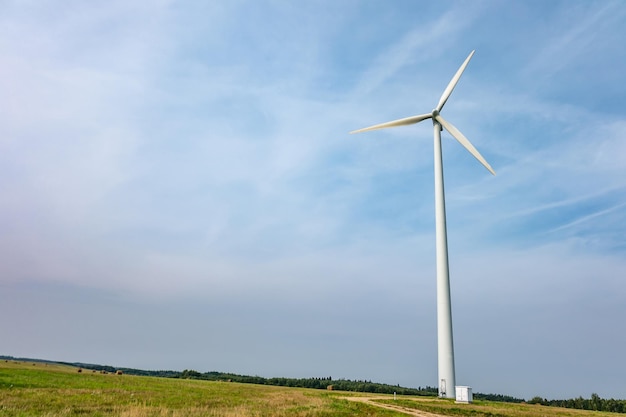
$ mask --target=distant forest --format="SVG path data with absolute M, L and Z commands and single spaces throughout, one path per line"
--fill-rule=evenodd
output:
M 18 358 L 0 355 L 0 360 L 11 360 L 63 364 L 85 369 L 115 373 L 119 371 L 131 375 L 229 382 L 247 383 L 267 385 L 345 391 L 406 395 L 429 396 L 437 396 L 438 392 L 437 388 L 428 386 L 415 388 L 410 388 L 362 380 L 334 379 L 330 377 L 296 378 L 285 378 L 281 377 L 267 378 L 256 376 L 250 376 L 219 372 L 207 372 L 203 373 L 193 370 L 176 371 L 168 370 L 144 370 L 74 362 L 73 363 L 25 358 Z M 533 404 L 578 409 L 626 413 L 626 400 L 604 399 L 593 393 L 590 399 L 579 398 L 564 400 L 550 400 L 536 396 L 527 402 Z M 526 400 L 506 395 L 476 393 L 472 396 L 476 399 L 504 402 L 521 403 Z
M 586 399 L 579 397 L 574 399 L 560 400 L 549 400 L 536 396 L 529 401 L 530 404 L 538 404 L 546 406 L 552 406 L 588 410 L 614 412 L 621 413 L 626 413 L 626 400 L 606 399 L 602 398 L 596 393 L 592 394 L 590 399 Z
M 332 379 L 332 377 L 296 378 L 285 378 L 281 377 L 269 378 L 265 378 L 257 376 L 249 376 L 217 372 L 210 372 L 202 373 L 192 370 L 184 370 L 178 378 L 210 380 L 215 381 L 222 381 L 268 385 L 320 389 L 330 389 L 334 390 L 392 394 L 395 392 L 400 395 L 419 395 L 424 396 L 437 395 L 437 389 L 432 387 L 406 388 L 399 385 L 391 385 L 362 380 L 355 381 L 344 379 Z

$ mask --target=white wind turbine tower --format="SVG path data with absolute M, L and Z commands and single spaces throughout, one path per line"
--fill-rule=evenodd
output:
M 484 158 L 461 132 L 454 126 L 443 118 L 440 113 L 473 55 L 475 51 L 472 51 L 458 70 L 443 93 L 436 108 L 429 113 L 409 117 L 368 127 L 350 132 L 356 133 L 386 128 L 415 124 L 427 119 L 432 119 L 434 128 L 434 170 L 435 192 L 436 227 L 437 288 L 437 312 L 439 397 L 455 398 L 455 378 L 454 357 L 448 258 L 446 221 L 444 191 L 441 139 L 442 126 L 488 170 L 495 176 L 494 171 Z

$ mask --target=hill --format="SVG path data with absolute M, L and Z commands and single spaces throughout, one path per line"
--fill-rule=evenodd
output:
M 536 417 L 548 415 L 559 417 L 575 417 L 607 416 L 616 414 L 574 410 L 538 405 L 505 403 L 480 400 L 468 405 L 459 405 L 450 400 L 433 397 L 401 396 L 396 400 L 393 395 L 368 394 L 263 385 L 188 379 L 138 376 L 92 370 L 51 362 L 26 362 L 6 359 L 0 362 L 0 415 L 9 417 L 94 415 L 99 416 L 170 416 L 174 417 L 185 416 L 293 416 L 298 417 L 357 416 L 380 416 L 397 417 L 405 415 L 424 416 L 426 412 L 439 415 L 470 415 L 476 417 Z
M 426 387 L 410 388 L 367 381 L 356 381 L 345 379 L 335 379 L 331 377 L 295 378 L 285 378 L 281 377 L 267 378 L 212 371 L 203 373 L 193 370 L 174 371 L 170 370 L 145 370 L 76 362 L 60 362 L 40 359 L 20 358 L 0 355 L 0 359 L 6 362 L 17 361 L 36 364 L 68 366 L 74 369 L 83 369 L 98 372 L 115 373 L 120 372 L 127 375 L 158 377 L 176 379 L 214 381 L 212 382 L 233 382 L 237 383 L 312 389 L 381 394 L 389 394 L 408 395 L 426 397 L 436 397 L 438 390 L 434 387 Z M 553 407 L 573 408 L 582 410 L 605 411 L 619 413 L 626 413 L 626 400 L 604 399 L 593 393 L 589 399 L 580 398 L 559 400 L 550 400 L 536 396 L 528 402 L 532 404 Z M 474 400 L 486 400 L 498 402 L 522 403 L 526 400 L 502 394 L 492 394 L 474 393 Z

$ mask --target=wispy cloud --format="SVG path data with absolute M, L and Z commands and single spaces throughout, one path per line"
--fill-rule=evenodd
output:
M 387 49 L 375 57 L 372 64 L 361 76 L 354 94 L 358 96 L 368 95 L 385 83 L 389 84 L 390 79 L 405 67 L 418 65 L 442 55 L 445 50 L 471 25 L 480 8 L 479 6 L 467 15 L 467 9 L 458 7 L 447 11 L 433 21 L 409 31 Z
M 585 54 L 593 53 L 599 46 L 602 53 L 610 53 L 611 47 L 602 40 L 615 28 L 622 24 L 626 17 L 626 13 L 621 2 L 617 1 L 609 2 L 581 3 L 574 5 L 564 12 L 556 15 L 552 27 L 552 34 L 557 34 L 549 39 L 543 44 L 536 55 L 525 70 L 535 76 L 549 78 L 571 66 Z
M 272 376 L 313 372 L 425 386 L 435 379 L 434 229 L 431 125 L 348 136 L 357 127 L 430 110 L 467 52 L 477 47 L 477 54 L 446 108 L 448 118 L 463 131 L 497 170 L 494 178 L 444 132 L 444 150 L 452 279 L 460 348 L 459 375 L 475 375 L 477 389 L 490 392 L 508 386 L 511 394 L 561 396 L 605 380 L 616 368 L 599 366 L 604 375 L 593 382 L 575 377 L 559 380 L 558 371 L 573 369 L 549 354 L 563 346 L 550 331 L 578 324 L 580 333 L 597 331 L 587 317 L 618 327 L 624 309 L 618 301 L 606 302 L 593 283 L 622 295 L 625 287 L 616 278 L 624 269 L 624 123 L 613 66 L 623 72 L 623 54 L 615 52 L 605 80 L 589 57 L 622 47 L 624 12 L 617 2 L 592 6 L 551 3 L 511 13 L 488 2 L 417 7 L 410 1 L 397 6 L 358 3 L 292 4 L 281 2 L 211 4 L 177 3 L 37 4 L 5 3 L 0 14 L 0 85 L 6 96 L 0 107 L 0 317 L 13 336 L 4 344 L 8 354 L 45 356 L 135 366 L 219 369 Z M 489 359 L 497 352 L 516 352 L 520 344 L 539 370 L 549 356 L 558 383 L 537 381 L 529 370 L 511 363 L 511 380 L 504 381 Z M 65 334 L 73 350 L 52 341 L 45 324 L 57 320 L 83 332 Z M 155 333 L 195 336 L 186 354 Z M 122 346 L 101 337 L 103 332 L 125 332 L 130 344 Z M 618 335 L 603 350 L 606 358 L 616 358 L 624 337 Z M 368 335 L 382 333 L 399 343 L 379 344 Z M 531 329 L 543 343 L 532 346 L 521 329 Z M 28 310 L 26 300 L 37 300 L 42 310 Z M 160 346 L 149 360 L 145 358 L 146 346 Z M 571 356 L 584 362 L 583 343 Z M 336 355 L 318 354 L 331 344 Z M 262 346 L 263 360 L 249 346 Z M 596 104 L 612 102 L 610 112 Z M 600 395 L 619 395 L 608 388 Z M 497 49 L 503 44 L 516 54 Z

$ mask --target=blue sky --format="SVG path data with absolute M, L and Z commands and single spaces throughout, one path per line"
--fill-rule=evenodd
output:
M 455 71 L 472 49 L 477 51 L 443 112 L 473 143 L 498 173 L 494 178 L 445 132 L 443 137 L 457 382 L 477 390 L 525 397 L 626 396 L 623 319 L 626 315 L 626 81 L 626 8 L 621 1 L 473 2 L 356 1 L 108 2 L 7 2 L 0 4 L 0 193 L 0 317 L 2 354 L 152 369 L 214 370 L 266 376 L 351 378 L 414 386 L 437 385 L 432 127 L 428 123 L 349 136 L 349 130 L 430 111 Z

